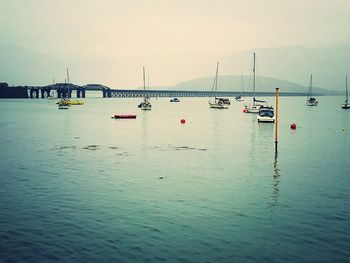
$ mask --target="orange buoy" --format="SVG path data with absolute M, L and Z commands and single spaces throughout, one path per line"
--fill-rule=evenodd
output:
M 247 109 L 245 107 L 243 110 L 243 113 L 247 113 Z
M 181 121 L 181 124 L 185 124 L 186 122 L 186 120 L 185 119 L 181 119 L 180 123 Z
M 293 122 L 290 126 L 291 129 L 295 130 L 296 128 L 296 124 L 294 123 Z

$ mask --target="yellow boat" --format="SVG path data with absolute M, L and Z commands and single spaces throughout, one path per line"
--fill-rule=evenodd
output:
M 68 104 L 73 105 L 84 105 L 84 101 L 78 100 L 68 100 Z
M 70 105 L 84 105 L 84 101 L 78 100 L 72 100 L 69 99 L 65 101 Z M 58 104 L 61 102 L 56 102 L 56 104 Z

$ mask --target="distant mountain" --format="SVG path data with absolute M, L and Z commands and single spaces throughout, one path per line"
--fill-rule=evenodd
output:
M 66 67 L 69 67 L 70 79 L 74 84 L 83 85 L 89 83 L 98 83 L 115 88 L 134 88 L 142 83 L 140 69 L 144 59 L 138 56 L 132 57 L 110 57 L 92 56 L 82 57 L 81 54 L 74 57 L 67 58 L 51 56 L 16 45 L 0 45 L 0 82 L 6 82 L 10 85 L 46 85 L 52 83 L 53 79 L 57 82 L 64 82 L 66 75 Z M 306 92 L 310 77 L 312 73 L 314 86 L 328 90 L 343 92 L 345 87 L 345 75 L 350 73 L 350 44 L 328 48 L 310 48 L 296 47 L 264 48 L 256 49 L 256 64 L 258 80 L 257 91 L 270 91 L 277 87 L 295 92 Z M 157 83 L 164 83 L 175 79 L 173 83 L 196 76 L 207 76 L 210 71 L 211 58 L 203 56 L 197 59 L 188 61 L 189 70 L 185 72 L 176 69 L 184 59 L 178 58 L 171 63 L 166 59 L 155 56 L 155 65 L 170 63 L 169 67 L 157 68 L 153 65 L 154 71 L 150 70 L 151 76 L 151 87 L 161 86 Z M 235 90 L 241 90 L 241 84 L 240 75 L 245 75 L 244 85 L 249 88 L 248 81 L 252 70 L 253 50 L 229 55 L 217 60 L 220 62 L 219 78 L 220 89 Z M 212 76 L 209 77 L 182 82 L 171 88 L 185 89 L 190 88 L 203 90 L 211 90 Z M 141 83 L 131 86 L 126 83 Z M 215 62 L 212 66 L 214 75 Z
M 117 76 L 118 69 L 113 59 L 105 58 L 72 58 L 68 59 L 60 57 L 51 56 L 17 45 L 0 45 L 0 82 L 6 82 L 10 85 L 47 85 L 52 83 L 55 78 L 55 82 L 65 82 L 66 76 L 66 68 L 69 67 L 70 81 L 79 85 L 84 85 L 88 83 L 97 83 L 106 84 L 106 80 L 110 79 L 111 76 Z
M 9 45 L 7 46 L 0 46 L 0 82 L 8 82 L 9 85 L 46 85 L 52 83 L 55 73 L 62 71 L 64 75 L 65 65 L 57 59 L 31 50 L 28 50 L 17 45 Z
M 278 79 L 269 77 L 262 77 L 258 76 L 256 79 L 256 92 L 274 92 L 275 88 L 279 87 L 281 92 L 288 92 L 307 93 L 308 87 L 295 83 L 288 81 Z M 252 77 L 248 76 L 243 76 L 243 89 L 242 86 L 242 76 L 225 75 L 227 76 L 219 76 L 218 83 L 218 91 L 235 91 L 240 92 L 244 91 L 253 92 L 253 83 Z M 205 91 L 211 91 L 213 82 L 213 77 L 210 78 L 200 78 L 182 82 L 170 88 L 172 90 L 182 90 Z M 313 88 L 315 93 L 327 94 L 331 94 L 331 91 L 317 87 Z
M 308 86 L 310 74 L 313 74 L 313 81 L 314 85 L 325 89 L 334 90 L 344 90 L 345 84 L 345 75 L 350 73 L 350 44 L 328 48 L 313 48 L 293 47 L 271 48 L 255 49 L 256 55 L 257 75 L 264 76 L 268 76 L 272 78 L 289 80 L 304 86 Z M 245 51 L 247 52 L 238 53 L 225 58 L 221 62 L 223 73 L 239 75 L 244 74 L 251 71 L 253 60 L 252 51 Z

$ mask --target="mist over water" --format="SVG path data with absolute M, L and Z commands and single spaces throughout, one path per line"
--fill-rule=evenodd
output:
M 274 149 L 274 124 L 257 124 L 256 115 L 242 113 L 243 103 L 235 101 L 227 111 L 210 109 L 206 98 L 180 98 L 181 103 L 169 103 L 169 98 L 151 99 L 152 111 L 147 112 L 137 109 L 140 99 L 116 99 L 86 98 L 84 106 L 73 106 L 67 111 L 59 110 L 51 100 L 0 100 L 0 132 L 1 136 L 0 171 L 0 259 L 4 261 L 29 262 L 66 261 L 129 262 L 140 261 L 205 262 L 346 262 L 350 256 L 349 161 L 350 112 L 339 109 L 344 97 L 319 97 L 319 107 L 306 107 L 304 97 L 280 97 L 279 152 Z M 138 115 L 136 120 L 112 120 L 111 115 L 133 112 Z M 298 125 L 294 132 L 289 127 L 293 121 Z M 182 118 L 186 118 L 186 124 L 179 124 Z M 275 98 L 266 98 L 272 105 Z

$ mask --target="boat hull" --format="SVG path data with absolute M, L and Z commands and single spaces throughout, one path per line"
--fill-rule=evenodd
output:
M 111 117 L 114 119 L 136 119 L 137 115 L 129 114 L 117 114 Z
M 306 103 L 307 106 L 317 106 L 318 105 L 318 101 L 314 98 L 311 98 L 307 100 Z
M 75 100 L 70 100 L 69 99 L 68 104 L 73 105 L 84 105 L 84 102 L 83 101 Z
M 75 100 L 65 100 L 67 104 L 72 105 L 84 105 L 84 102 L 83 101 Z M 56 101 L 56 104 L 60 104 L 61 102 L 62 101 L 58 101 L 57 103 Z
M 254 105 L 252 106 L 247 106 L 245 107 L 246 111 L 246 113 L 253 113 L 258 114 L 261 107 L 260 105 Z
M 69 109 L 69 105 L 58 105 L 58 109 L 62 110 L 65 109 Z
M 350 109 L 350 104 L 349 103 L 345 103 L 341 105 L 341 108 L 344 109 Z
M 228 105 L 224 104 L 210 103 L 209 104 L 210 108 L 217 109 L 228 109 Z
M 141 110 L 151 110 L 151 108 L 152 110 L 151 105 L 145 105 L 147 106 L 143 105 L 141 106 Z
M 262 117 L 258 116 L 257 119 L 258 123 L 273 123 L 275 122 L 275 118 L 273 117 L 274 118 L 266 117 Z

